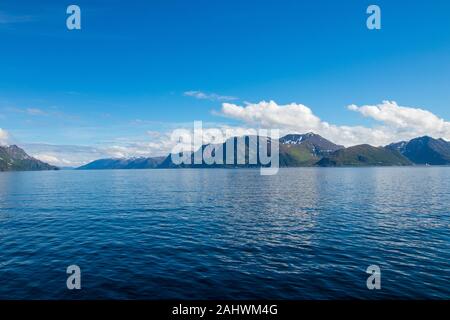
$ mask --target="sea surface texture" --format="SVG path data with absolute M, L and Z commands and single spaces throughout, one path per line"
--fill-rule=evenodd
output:
M 369 299 L 450 298 L 450 167 L 395 168 L 321 168 L 281 169 L 276 176 L 261 176 L 257 169 L 204 169 L 26 172 L 0 173 L 0 299 L 282 299 L 341 299 L 354 298 Z M 75 264 L 81 268 L 81 290 L 68 290 L 66 268 Z M 372 264 L 381 269 L 381 290 L 369 290 L 365 282 L 369 276 L 365 271 Z

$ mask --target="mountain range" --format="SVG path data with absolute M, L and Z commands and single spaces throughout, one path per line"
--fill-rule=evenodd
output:
M 157 157 L 149 158 L 142 157 L 138 158 L 122 159 L 124 158 L 116 159 L 99 159 L 82 166 L 76 169 L 83 170 L 91 170 L 114 169 L 150 169 L 157 168 L 163 161 L 167 157 Z
M 397 166 L 420 165 L 450 165 L 450 142 L 443 139 L 437 139 L 427 136 L 419 137 L 411 140 L 393 143 L 383 147 L 376 147 L 366 144 L 349 147 L 338 145 L 314 133 L 289 134 L 279 139 L 279 167 L 307 167 L 316 166 L 320 167 L 365 166 Z M 261 167 L 259 156 L 250 145 L 250 137 L 241 137 L 245 143 L 245 150 L 238 154 L 237 150 L 238 138 L 234 137 L 233 164 L 217 164 L 209 165 L 204 159 L 201 164 L 185 164 L 177 165 L 173 163 L 171 154 L 164 157 L 117 158 L 98 159 L 76 169 L 83 170 L 120 169 L 145 169 L 174 168 Z M 22 149 L 15 145 L 9 146 L 0 146 L 0 171 L 23 171 L 46 170 L 58 170 L 58 168 L 30 156 Z M 214 146 L 223 153 L 223 162 L 227 163 L 227 142 Z M 196 154 L 203 153 L 209 145 L 203 145 L 200 149 L 190 154 L 192 162 Z M 238 157 L 245 159 L 244 164 L 238 164 Z M 256 163 L 251 164 L 250 159 L 256 159 Z M 256 145 L 258 150 L 259 142 L 256 138 Z M 272 141 L 268 139 L 269 147 Z
M 442 139 L 436 139 L 426 136 L 419 138 L 413 139 L 408 142 L 403 141 L 398 143 L 391 144 L 387 146 L 388 149 L 395 150 L 399 152 L 415 164 L 427 165 L 446 165 L 450 164 L 450 143 Z
M 43 162 L 30 156 L 22 149 L 15 145 L 9 146 L 0 146 L 0 171 L 28 171 L 51 170 L 58 170 L 58 168 Z
M 335 152 L 344 148 L 344 146 L 335 144 L 317 134 L 311 133 L 305 134 L 290 134 L 279 139 L 280 159 L 280 166 L 285 167 L 312 166 L 316 165 L 322 158 L 331 156 Z
M 391 144 L 383 147 L 376 147 L 365 144 L 346 148 L 336 144 L 314 133 L 305 134 L 289 134 L 279 139 L 279 167 L 308 167 L 312 166 L 327 167 L 354 166 L 397 166 L 420 165 L 450 165 L 450 143 L 442 139 L 436 139 L 426 136 Z M 233 167 L 257 167 L 261 166 L 259 155 L 249 152 L 250 137 L 243 137 L 245 144 L 245 154 L 239 155 L 245 158 L 245 164 L 237 164 L 237 140 L 235 136 L 234 141 L 234 164 L 222 164 L 209 165 L 204 161 L 200 164 L 185 164 L 177 165 L 172 162 L 172 154 L 166 157 L 121 159 L 99 159 L 77 169 L 138 169 L 161 168 L 190 168 Z M 216 150 L 222 149 L 224 163 L 227 157 L 225 143 L 216 146 Z M 209 145 L 204 145 L 198 150 L 189 155 L 193 161 L 196 153 L 202 153 Z M 257 159 L 256 164 L 250 164 L 250 157 Z

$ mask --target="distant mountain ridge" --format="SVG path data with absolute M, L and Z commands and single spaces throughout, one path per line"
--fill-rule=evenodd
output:
M 412 162 L 416 164 L 425 165 L 450 165 L 450 142 L 446 141 L 443 139 L 435 139 L 428 136 L 411 139 L 409 142 L 404 141 L 388 145 L 387 148 L 398 151 Z
M 427 136 L 420 137 L 407 141 L 402 141 L 390 144 L 384 147 L 375 147 L 368 145 L 359 145 L 345 148 L 344 146 L 335 144 L 317 134 L 311 133 L 304 134 L 289 134 L 279 139 L 279 167 L 307 167 L 316 166 L 321 167 L 358 166 L 397 166 L 420 165 L 450 165 L 450 142 L 443 139 L 437 139 Z M 234 162 L 230 164 L 219 164 L 210 165 L 204 160 L 199 164 L 185 164 L 177 165 L 172 162 L 172 155 L 161 157 L 154 157 L 98 159 L 75 169 L 82 170 L 125 169 L 193 168 L 262 167 L 261 162 L 257 153 L 250 146 L 250 137 L 234 137 L 235 148 L 233 155 Z M 10 146 L 0 146 L 0 171 L 23 171 L 46 170 L 60 170 L 56 167 L 29 156 L 24 150 L 14 144 Z M 238 155 L 236 146 L 238 139 L 245 139 L 245 151 Z M 224 163 L 227 163 L 226 143 L 215 146 L 218 150 L 222 149 Z M 202 153 L 210 145 L 205 145 L 189 155 L 193 161 L 195 154 Z M 245 159 L 244 164 L 238 164 L 238 157 Z M 251 163 L 250 159 L 256 159 L 256 163 Z M 268 139 L 269 147 L 272 141 Z
M 412 165 L 412 162 L 397 151 L 388 149 L 384 147 L 375 147 L 368 145 L 362 145 L 346 148 L 343 146 L 335 144 L 319 135 L 311 133 L 305 134 L 289 134 L 279 139 L 279 167 L 308 167 L 317 166 L 321 167 L 340 166 L 399 166 Z M 201 164 L 185 164 L 177 165 L 173 164 L 170 155 L 161 164 L 160 168 L 186 168 L 221 167 L 258 167 L 262 165 L 259 163 L 250 165 L 248 162 L 249 155 L 247 155 L 245 164 L 237 165 L 223 164 L 225 165 L 208 165 L 203 162 Z M 196 153 L 202 152 L 207 146 L 203 146 Z M 248 141 L 246 147 L 246 153 L 248 153 Z M 194 157 L 195 156 L 191 155 L 191 163 Z M 225 146 L 220 147 L 225 150 Z
M 319 135 L 311 132 L 306 134 L 289 134 L 279 139 L 280 144 L 287 145 L 308 145 L 312 151 L 316 152 L 319 154 L 329 153 L 344 148 L 344 146 L 335 144 Z
M 155 157 L 149 158 L 142 157 L 138 158 L 125 159 L 123 158 L 111 159 L 99 159 L 77 168 L 79 170 L 93 170 L 116 169 L 146 169 L 157 168 L 166 157 Z
M 319 135 L 312 133 L 304 134 L 289 134 L 279 139 L 279 167 L 337 167 L 348 166 L 352 167 L 371 166 L 386 166 L 435 165 L 450 165 L 450 142 L 425 136 L 406 141 L 395 143 L 382 147 L 376 147 L 366 144 L 349 147 L 335 144 Z M 260 167 L 261 165 L 257 154 L 250 154 L 249 137 L 241 137 L 245 142 L 245 155 L 239 155 L 245 157 L 245 164 L 237 164 L 237 137 L 233 137 L 235 146 L 232 164 L 226 164 L 226 150 L 225 143 L 216 146 L 223 154 L 224 164 L 209 165 L 204 160 L 199 164 L 193 164 L 194 154 L 203 152 L 209 145 L 204 145 L 198 150 L 186 156 L 191 158 L 191 164 L 174 164 L 170 153 L 167 157 L 127 159 L 99 159 L 77 169 L 132 169 L 177 168 L 222 168 L 245 167 Z M 250 164 L 249 158 L 257 159 L 256 164 Z
M 58 168 L 43 162 L 30 156 L 22 149 L 15 145 L 9 146 L 0 146 L 0 171 L 29 171 L 52 170 L 58 170 Z
M 172 154 L 169 154 L 158 168 L 228 168 L 243 167 L 247 168 L 252 167 L 262 167 L 257 150 L 259 149 L 259 140 L 257 136 L 244 136 L 242 137 L 232 137 L 223 143 L 214 145 L 216 154 L 222 153 L 222 164 L 217 163 L 209 164 L 209 162 L 213 162 L 214 154 L 209 154 L 204 157 L 205 149 L 212 145 L 204 145 L 195 152 L 187 153 L 185 157 L 186 160 L 190 158 L 190 163 L 175 164 L 172 160 Z M 227 144 L 231 143 L 235 144 L 232 154 L 232 158 L 228 156 Z M 250 148 L 251 140 L 255 143 L 256 149 Z M 202 159 L 201 163 L 195 163 L 195 158 L 200 158 Z M 267 143 L 270 149 L 271 140 L 268 138 Z M 237 148 L 244 142 L 244 149 Z

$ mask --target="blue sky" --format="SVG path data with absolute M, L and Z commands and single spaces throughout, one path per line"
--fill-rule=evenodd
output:
M 9 139 L 24 145 L 42 144 L 98 147 L 121 146 L 125 148 L 133 141 L 149 140 L 149 132 L 164 132 L 200 119 L 213 125 L 245 126 L 266 123 L 274 111 L 283 119 L 272 125 L 292 124 L 282 117 L 297 118 L 296 109 L 290 111 L 283 107 L 291 103 L 308 106 L 317 118 L 332 125 L 371 128 L 398 125 L 394 132 L 403 138 L 409 127 L 398 124 L 406 118 L 414 125 L 414 110 L 420 108 L 445 121 L 443 130 L 429 133 L 449 138 L 445 119 L 450 119 L 450 1 L 373 1 L 349 0 L 345 1 L 203 0 L 102 1 L 98 0 L 50 1 L 5 0 L 0 3 L 0 128 L 8 133 Z M 82 30 L 69 31 L 66 27 L 66 8 L 71 3 L 81 7 Z M 368 30 L 366 26 L 366 8 L 371 4 L 379 4 L 382 14 L 382 30 Z M 388 116 L 401 113 L 401 117 L 388 120 L 371 113 L 371 106 L 389 111 Z M 241 107 L 246 116 L 222 110 L 224 101 Z M 262 107 L 259 102 L 273 100 L 277 106 L 260 113 Z M 395 101 L 404 109 L 395 109 L 395 105 L 383 104 L 384 100 Z M 256 114 L 250 114 L 245 103 L 253 103 Z M 346 106 L 353 105 L 363 109 L 349 110 Z M 348 143 L 365 140 L 353 137 Z M 385 142 L 371 137 L 368 142 Z M 300 109 L 297 121 L 304 120 Z M 411 135 L 423 131 L 412 128 Z M 365 131 L 352 132 L 361 136 Z M 299 130 L 309 128 L 300 124 Z

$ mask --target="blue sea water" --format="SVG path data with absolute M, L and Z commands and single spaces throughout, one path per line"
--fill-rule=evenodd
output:
M 450 298 L 450 167 L 410 167 L 406 168 L 317 168 L 283 169 L 275 176 L 260 176 L 257 169 L 208 169 L 24 172 L 0 173 L 0 299 L 254 299 L 317 299 Z M 69 291 L 66 286 L 66 268 L 74 263 L 81 268 L 81 290 Z M 381 269 L 381 290 L 368 290 L 366 267 L 377 264 Z

